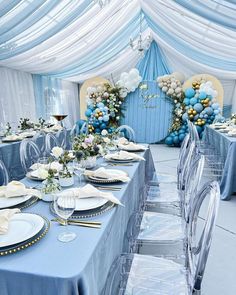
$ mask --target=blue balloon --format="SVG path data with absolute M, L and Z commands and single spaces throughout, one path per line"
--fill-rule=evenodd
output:
M 98 117 L 98 120 L 101 121 L 103 120 L 103 117 Z
M 203 128 L 202 127 L 197 125 L 196 128 L 199 134 L 203 131 Z
M 199 116 L 199 118 L 203 119 L 201 118 L 203 118 L 203 114 L 201 113 Z
M 195 109 L 193 110 L 196 110 L 199 114 L 203 109 L 203 105 L 200 103 L 196 103 L 193 108 Z
M 104 123 L 103 122 L 100 126 L 101 129 L 106 129 L 107 125 Z
M 100 108 L 104 108 L 104 103 L 100 102 L 96 105 Z
M 183 102 L 185 105 L 189 105 L 190 103 L 190 99 L 189 98 L 185 98 L 183 101 Z
M 179 142 L 179 136 L 175 136 L 173 139 L 173 143 L 176 144 L 180 143 Z
M 106 122 L 110 121 L 109 120 L 109 115 L 104 115 L 103 117 L 103 121 Z
M 174 144 L 173 143 L 173 138 L 169 136 L 165 139 L 165 144 L 170 145 Z
M 101 130 L 98 128 L 95 129 L 95 133 L 96 133 L 100 134 Z
M 104 108 L 104 111 L 108 111 L 109 109 L 106 105 Z
M 213 111 L 214 110 L 210 107 L 209 107 L 205 108 L 205 110 L 206 114 L 211 115 L 212 115 Z
M 89 117 L 92 115 L 92 110 L 91 109 L 87 109 L 85 112 L 85 114 L 88 118 Z
M 90 108 L 93 112 L 94 108 L 94 105 L 92 103 L 90 106 L 89 104 L 89 110 Z
M 185 97 L 190 98 L 194 96 L 195 94 L 195 92 L 193 88 L 187 88 L 185 91 Z
M 185 121 L 187 121 L 188 117 L 188 114 L 186 113 L 185 112 L 182 116 L 182 120 Z
M 198 113 L 197 115 L 194 116 L 194 120 L 196 121 L 199 117 Z
M 206 114 L 205 113 L 204 118 L 208 118 L 208 115 Z
M 209 95 L 206 97 L 210 100 L 212 100 L 212 96 L 210 95 Z
M 190 103 L 191 105 L 195 105 L 197 102 L 197 98 L 194 97 L 190 99 Z
M 214 112 L 214 114 L 218 115 L 220 112 L 218 109 L 215 109 Z
M 98 121 L 96 121 L 93 123 L 93 127 L 97 128 L 98 126 L 99 128 L 99 124 L 100 125 Z
M 219 106 L 220 108 L 219 103 L 213 103 L 211 107 L 215 110 L 219 108 Z
M 199 99 L 205 99 L 207 96 L 206 92 L 202 91 L 199 93 Z

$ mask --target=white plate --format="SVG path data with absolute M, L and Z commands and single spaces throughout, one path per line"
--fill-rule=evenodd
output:
M 113 180 L 117 178 L 115 176 L 118 174 L 123 176 L 127 176 L 127 173 L 121 170 L 109 169 L 105 170 L 108 171 L 111 176 L 109 178 L 101 177 L 93 176 L 89 176 L 89 178 L 97 180 Z
M 32 172 L 28 172 L 26 175 L 26 177 L 32 180 L 40 181 L 44 181 L 46 179 L 42 178 L 39 178 L 35 176 L 32 175 Z
M 0 247 L 6 247 L 23 242 L 31 238 L 40 232 L 44 225 L 44 219 L 40 216 L 35 214 L 25 213 L 17 213 L 11 218 L 8 231 L 7 234 L 1 235 L 0 236 Z
M 88 198 L 77 198 L 76 201 L 76 206 L 75 211 L 82 211 L 91 210 L 102 206 L 109 200 L 103 199 L 105 198 L 95 197 L 92 197 Z
M 124 159 L 117 157 L 111 157 L 111 160 L 116 161 L 123 162 L 127 162 L 135 160 L 132 158 L 132 157 Z
M 0 209 L 7 208 L 9 208 L 20 204 L 27 201 L 28 200 L 33 196 L 29 195 L 24 195 L 26 196 L 14 197 L 9 198 L 1 197 L 0 200 Z

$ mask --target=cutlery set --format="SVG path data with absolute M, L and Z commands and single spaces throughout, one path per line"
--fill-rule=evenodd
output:
M 55 218 L 50 221 L 57 222 L 62 225 L 64 226 L 68 224 L 69 225 L 76 225 L 84 227 L 97 228 L 101 228 L 101 222 L 92 221 L 88 221 L 74 220 L 69 219 L 66 221 L 60 218 Z

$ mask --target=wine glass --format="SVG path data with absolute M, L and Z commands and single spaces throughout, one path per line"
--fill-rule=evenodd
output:
M 62 242 L 69 242 L 75 239 L 76 238 L 76 234 L 74 232 L 70 232 L 68 229 L 68 221 L 67 223 L 68 218 L 72 215 L 75 209 L 76 203 L 75 196 L 70 194 L 71 195 L 60 194 L 60 193 L 54 195 L 54 209 L 57 215 L 62 219 L 65 224 L 66 228 L 66 230 L 62 232 L 58 235 L 58 240 Z
M 82 175 L 84 174 L 85 170 L 85 169 L 81 163 L 82 162 L 79 162 L 76 160 L 73 161 L 74 171 L 74 173 L 77 177 L 78 175 L 79 184 L 78 182 L 79 187 L 82 186 Z

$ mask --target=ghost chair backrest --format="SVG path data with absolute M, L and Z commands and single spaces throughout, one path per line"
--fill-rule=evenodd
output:
M 58 141 L 58 145 L 64 149 L 68 148 L 67 147 L 67 129 L 63 127 L 61 130 L 57 131 L 56 135 L 55 135 Z
M 41 155 L 40 149 L 38 147 L 34 141 L 27 139 L 25 139 L 21 142 L 20 147 L 20 158 L 21 164 L 26 174 L 28 172 L 31 166 L 35 163 L 37 163 Z
M 187 247 L 188 274 L 188 281 L 190 288 L 190 292 L 194 294 L 200 294 L 202 281 L 210 248 L 214 229 L 216 221 L 220 198 L 220 190 L 219 185 L 216 181 L 212 182 L 206 183 L 193 200 L 192 207 L 189 217 L 189 222 L 187 238 L 188 238 Z M 199 220 L 198 215 L 204 200 L 208 200 L 208 207 L 205 220 L 203 226 L 199 239 L 197 239 L 197 227 Z
M 57 137 L 52 133 L 47 133 L 46 136 L 45 141 L 46 147 L 46 151 L 45 149 L 46 156 L 50 156 L 52 148 L 60 145 L 59 144 Z
M 0 160 L 0 185 L 7 185 L 9 181 L 9 175 L 5 165 L 3 162 L 3 161 Z
M 120 126 L 116 129 L 117 134 L 118 133 L 121 133 L 125 137 L 129 139 L 129 141 L 131 141 L 135 142 L 135 132 L 130 126 L 126 125 L 122 125 Z

